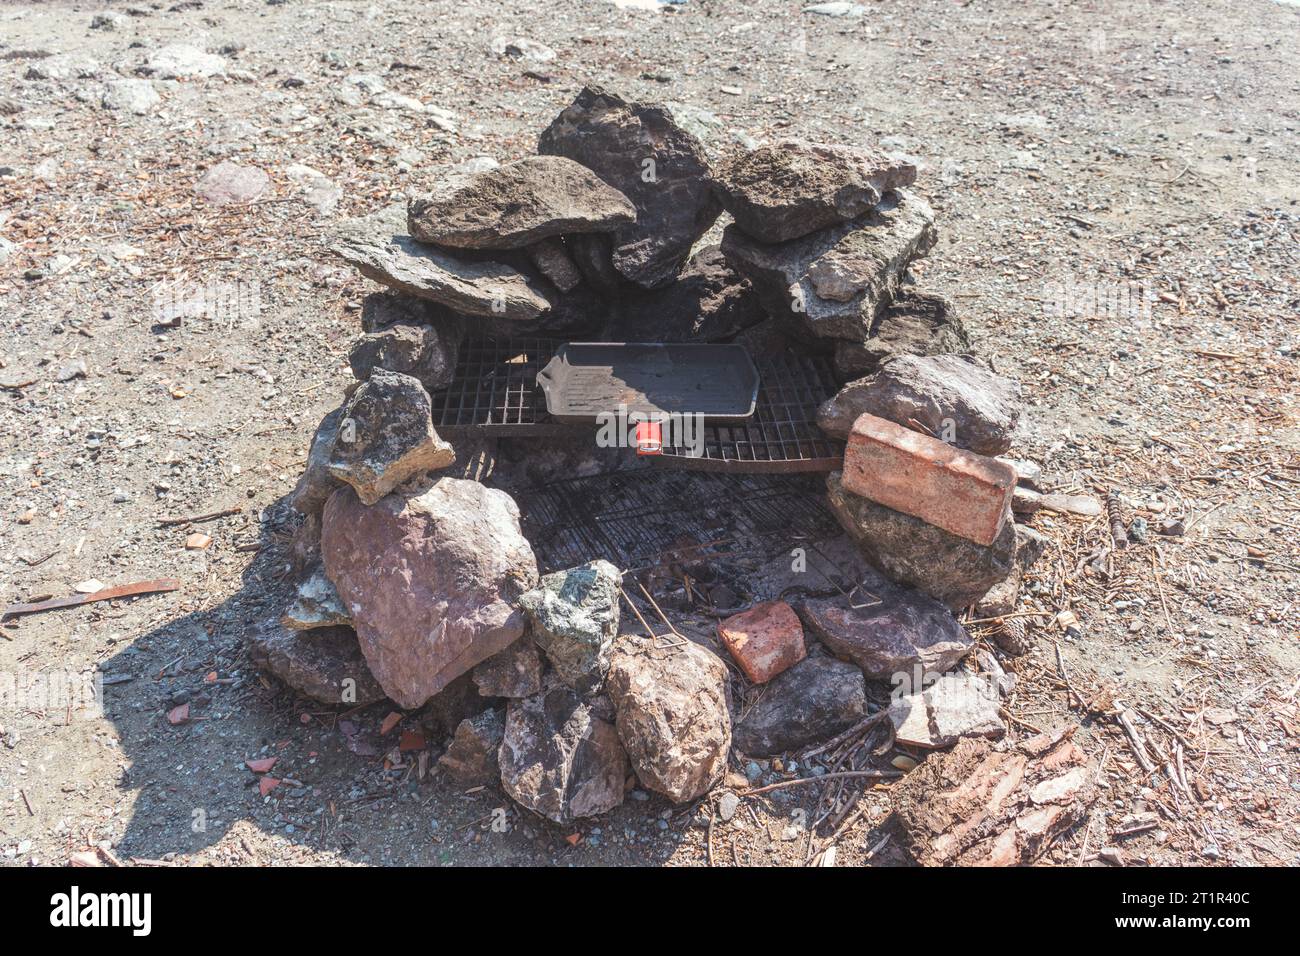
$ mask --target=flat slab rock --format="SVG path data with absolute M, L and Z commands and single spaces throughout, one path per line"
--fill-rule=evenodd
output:
M 534 586 L 538 578 L 534 553 L 520 531 L 518 509 L 508 494 L 465 479 L 440 478 L 423 487 L 409 487 L 366 507 L 349 487 L 338 490 L 327 502 L 322 521 L 322 551 L 325 568 L 353 618 L 363 653 L 385 692 L 404 708 L 418 707 L 461 674 L 509 646 L 525 633 L 525 616 L 512 605 L 521 592 Z
M 955 611 L 959 611 L 978 600 L 994 585 L 1012 573 L 1016 547 L 1015 524 L 1008 520 L 991 546 L 984 546 L 849 492 L 842 485 L 840 472 L 833 472 L 827 476 L 828 497 L 833 513 L 870 563 L 892 580 L 919 589 Z
M 930 749 L 947 747 L 964 738 L 976 736 L 994 739 L 1004 736 L 1005 728 L 1000 716 L 1001 696 L 997 683 L 982 676 L 963 672 L 942 675 L 922 691 L 892 698 L 888 713 L 895 730 L 895 741 L 906 745 Z
M 760 698 L 734 727 L 733 738 L 736 747 L 746 755 L 764 757 L 803 749 L 830 738 L 860 721 L 866 713 L 865 681 L 860 668 L 823 654 L 808 657 L 784 672 L 766 685 Z
M 828 227 L 805 237 L 770 245 L 753 239 L 734 224 L 724 230 L 721 247 L 731 266 L 750 279 L 770 315 L 791 316 L 814 336 L 860 342 L 867 337 L 878 310 L 896 296 L 902 276 L 912 261 L 928 253 L 938 239 L 932 210 L 926 201 L 904 189 L 887 194 L 878 206 L 857 219 Z
M 898 355 L 965 354 L 972 350 L 972 342 L 953 304 L 943 296 L 900 290 L 888 305 L 878 311 L 866 338 L 860 341 L 835 341 L 834 361 L 837 372 L 845 378 L 855 378 L 874 371 L 886 360 Z
M 351 486 L 366 505 L 374 504 L 400 485 L 417 476 L 449 466 L 455 461 L 455 452 L 451 445 L 440 438 L 432 426 L 430 397 L 418 380 L 407 375 L 376 367 L 345 404 L 326 467 L 330 476 Z
M 1022 411 L 1020 384 L 964 357 L 950 354 L 922 356 L 900 355 L 887 360 L 875 373 L 850 383 L 818 409 L 817 423 L 827 434 L 847 439 L 855 420 L 865 412 L 980 454 L 996 457 L 1009 449 Z
M 408 210 L 410 234 L 418 240 L 443 246 L 472 249 L 519 249 L 550 237 L 572 233 L 609 232 L 636 221 L 636 211 L 629 199 L 582 164 L 561 156 L 538 154 L 466 177 L 448 180 L 431 195 L 411 199 Z
M 729 673 L 719 657 L 692 641 L 674 648 L 654 648 L 649 641 L 624 636 L 614 652 L 607 680 L 608 693 L 616 709 L 616 728 L 641 784 L 679 804 L 696 799 L 713 787 L 725 773 L 732 740 L 728 701 Z
M 533 320 L 552 306 L 542 281 L 507 263 L 451 252 L 420 242 L 410 235 L 405 205 L 393 204 L 372 215 L 343 222 L 332 250 L 367 277 L 406 294 L 437 302 L 463 314 L 515 321 Z
M 710 172 L 703 148 L 696 138 L 681 128 L 665 106 L 629 102 L 610 92 L 591 86 L 585 87 L 541 134 L 537 153 L 567 157 L 592 170 L 600 179 L 627 197 L 635 208 L 636 220 L 613 232 L 612 265 L 621 276 L 648 289 L 662 285 L 675 278 L 696 240 L 711 226 L 721 209 L 710 187 Z
M 554 682 L 544 693 L 508 703 L 504 737 L 499 753 L 502 786 L 513 800 L 558 824 L 607 813 L 622 802 L 629 761 L 614 725 L 596 715 L 591 707 L 566 686 Z
M 924 866 L 1008 866 L 1029 864 L 1038 859 L 1057 837 L 1083 822 L 1096 797 L 1095 772 L 1084 752 L 1065 735 L 1042 736 L 1029 739 L 1006 751 L 997 751 L 984 739 L 964 739 L 950 752 L 932 755 L 889 791 L 895 815 L 914 860 Z
M 834 224 L 859 217 L 877 205 L 886 191 L 911 185 L 916 179 L 916 166 L 871 148 L 812 143 L 790 139 L 752 149 L 723 166 L 715 175 L 714 190 L 724 208 L 732 215 L 741 231 L 762 242 L 777 243 L 797 238 Z
M 303 695 L 328 705 L 367 705 L 384 699 L 386 695 L 373 676 L 361 651 L 356 633 L 349 627 L 325 627 L 302 631 L 287 628 L 277 622 L 265 622 L 246 633 L 250 655 L 257 664 Z
M 867 568 L 859 587 L 847 598 L 840 596 L 807 599 L 799 604 L 798 612 L 808 628 L 832 653 L 859 666 L 867 678 L 890 681 L 901 675 L 912 681 L 952 669 L 973 647 L 974 641 L 947 607 L 916 589 L 899 585 Z

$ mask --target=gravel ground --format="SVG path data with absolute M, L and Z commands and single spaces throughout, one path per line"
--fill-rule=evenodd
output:
M 279 598 L 288 493 L 318 418 L 338 401 L 365 283 L 324 252 L 334 222 L 422 188 L 439 164 L 530 153 L 537 134 L 587 81 L 672 104 L 717 156 L 779 136 L 882 144 L 922 162 L 918 188 L 935 204 L 943 239 L 915 273 L 921 287 L 950 296 L 998 371 L 1021 379 L 1032 399 L 1015 453 L 1038 462 L 1055 488 L 1121 496 L 1146 540 L 1110 554 L 1107 520 L 1036 515 L 1055 546 L 1029 579 L 1029 606 L 1045 615 L 1008 707 L 1016 734 L 1083 723 L 1076 740 L 1098 761 L 1103 795 L 1090 822 L 1049 851 L 1048 864 L 1296 865 L 1300 860 L 1300 602 L 1300 464 L 1296 401 L 1300 8 L 1267 0 L 1172 0 L 1158 4 L 867 0 L 859 17 L 814 16 L 793 3 L 695 0 L 670 9 L 626 9 L 604 1 L 456 2 L 139 2 L 135 4 L 7 4 L 0 9 L 0 602 L 67 593 L 81 582 L 179 578 L 179 591 L 6 621 L 0 641 L 0 673 L 20 686 L 34 675 L 109 673 L 104 718 L 12 693 L 0 709 L 0 859 L 11 865 L 58 864 L 95 846 L 122 864 L 708 864 L 803 863 L 817 786 L 771 791 L 709 827 L 715 800 L 679 809 L 639 792 L 607 818 L 563 830 L 520 815 L 496 789 L 464 794 L 347 750 L 333 714 L 301 701 L 248 664 L 240 631 Z M 890 825 L 887 785 L 865 794 L 862 816 L 837 839 L 840 864 L 906 862 Z M 253 203 L 218 206 L 195 190 L 206 170 L 225 160 L 265 171 L 270 182 Z M 156 51 L 181 42 L 220 56 L 218 74 L 169 80 Z M 187 282 L 221 303 L 172 327 L 166 308 L 186 299 Z M 264 798 L 243 761 L 270 754 L 285 784 Z M 1156 767 L 1145 773 L 1114 714 L 1126 705 Z M 203 525 L 159 525 L 161 519 L 239 508 Z M 757 770 L 765 783 L 801 772 L 774 764 Z M 195 720 L 171 727 L 165 714 L 183 702 Z M 213 536 L 208 550 L 184 548 L 195 529 Z M 1068 631 L 1051 622 L 1068 609 L 1079 621 Z M 1183 520 L 1183 535 L 1160 534 L 1168 520 Z M 377 726 L 384 707 L 353 718 Z

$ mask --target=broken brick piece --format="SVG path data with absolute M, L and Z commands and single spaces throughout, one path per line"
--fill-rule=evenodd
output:
M 873 415 L 863 413 L 853 424 L 844 458 L 843 485 L 849 491 L 981 545 L 990 545 L 997 539 L 1009 515 L 1011 499 L 1017 480 L 1013 467 L 992 458 L 967 451 Z
M 723 643 L 752 683 L 765 683 L 807 657 L 802 626 L 792 607 L 783 601 L 770 601 L 758 604 L 719 623 L 718 634 Z

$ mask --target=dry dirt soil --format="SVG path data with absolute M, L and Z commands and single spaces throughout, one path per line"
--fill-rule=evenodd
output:
M 1078 725 L 1103 789 L 1090 821 L 1050 849 L 1045 864 L 1295 865 L 1300 862 L 1300 534 L 1296 376 L 1300 211 L 1300 7 L 1268 0 L 1121 2 L 865 0 L 860 17 L 815 16 L 793 2 L 693 0 L 671 9 L 634 9 L 599 0 L 396 2 L 389 0 L 136 0 L 136 4 L 4 3 L 0 26 L 0 603 L 67 594 L 89 578 L 112 584 L 175 576 L 179 591 L 6 620 L 0 640 L 0 673 L 18 689 L 38 675 L 106 673 L 104 716 L 15 691 L 0 710 L 0 858 L 8 865 L 62 864 L 79 851 L 125 865 L 324 864 L 708 864 L 718 865 L 803 863 L 808 843 L 797 830 L 819 798 L 816 786 L 771 791 L 708 833 L 713 801 L 679 809 L 640 792 L 607 818 L 560 829 L 520 814 L 496 789 L 465 794 L 347 749 L 334 713 L 298 698 L 249 664 L 240 632 L 274 597 L 289 517 L 284 507 L 317 420 L 339 400 L 360 298 L 372 288 L 326 252 L 335 222 L 422 188 L 439 165 L 485 155 L 504 161 L 532 151 L 538 133 L 587 81 L 674 105 L 717 155 L 783 136 L 884 145 L 921 161 L 918 188 L 935 203 L 943 238 L 916 274 L 919 285 L 955 300 L 981 351 L 1031 396 L 1015 454 L 1039 462 L 1052 487 L 1103 496 L 1114 488 L 1144 540 L 1112 552 L 1106 518 L 1035 516 L 1055 545 L 1028 581 L 1037 639 L 1007 710 L 1013 735 Z M 225 75 L 155 83 L 161 101 L 145 113 L 103 108 L 104 91 L 168 43 L 189 43 L 225 58 Z M 905 864 L 882 785 L 862 796 L 862 815 L 838 837 L 839 864 Z M 267 172 L 271 187 L 252 204 L 215 206 L 194 190 L 205 170 L 226 159 Z M 165 322 L 182 282 L 248 294 L 249 309 Z M 285 783 L 264 798 L 244 760 L 271 754 Z M 549 61 L 493 52 L 495 38 L 532 40 L 555 52 Z M 1115 715 L 1126 707 L 1154 767 L 1144 771 Z M 307 198 L 296 163 L 317 169 L 329 183 Z M 359 94 L 351 74 L 378 75 L 390 95 Z M 160 520 L 236 508 L 232 515 L 189 527 Z M 126 14 L 111 30 L 91 24 L 104 9 Z M 757 767 L 764 782 L 790 777 L 789 766 Z M 213 537 L 206 551 L 184 548 L 196 529 Z M 184 702 L 193 719 L 172 727 L 166 713 Z M 1079 622 L 1067 631 L 1053 617 L 1068 609 Z M 377 726 L 384 707 L 350 718 Z

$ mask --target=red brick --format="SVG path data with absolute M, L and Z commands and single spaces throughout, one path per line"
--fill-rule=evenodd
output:
M 1010 512 L 1010 504 L 1017 477 L 1011 465 L 954 446 L 870 414 L 863 414 L 853 423 L 844 460 L 843 485 L 848 491 L 985 546 L 995 542 Z
M 799 619 L 790 605 L 781 601 L 771 601 L 758 604 L 719 623 L 718 634 L 723 643 L 749 679 L 755 683 L 765 683 L 806 657 L 803 629 Z

